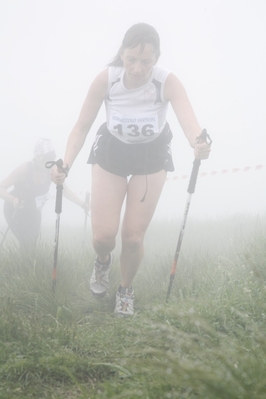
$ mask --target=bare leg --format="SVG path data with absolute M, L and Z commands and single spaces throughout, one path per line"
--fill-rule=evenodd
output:
M 119 228 L 121 208 L 127 191 L 127 179 L 108 172 L 103 169 L 97 164 L 92 166 L 92 179 L 91 202 L 91 216 L 93 239 L 93 245 L 100 262 L 105 263 L 108 259 L 109 253 L 115 248 L 116 236 Z
M 129 288 L 137 272 L 144 254 L 143 240 L 147 229 L 154 214 L 166 177 L 167 172 L 163 170 L 155 174 L 147 175 L 148 188 L 145 200 L 141 202 L 143 196 L 146 189 L 146 176 L 132 176 L 128 184 L 126 207 L 122 228 L 122 251 L 120 260 L 121 264 L 121 286 L 125 288 Z

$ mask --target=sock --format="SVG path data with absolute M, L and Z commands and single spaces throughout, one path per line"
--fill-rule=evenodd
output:
M 110 262 L 111 255 L 109 253 L 109 257 L 107 261 L 103 263 L 99 261 L 99 257 L 98 259 L 98 263 L 99 263 L 103 266 L 108 266 Z
M 124 295 L 131 295 L 133 290 L 132 286 L 128 288 L 123 287 L 120 285 L 118 289 L 118 292 Z

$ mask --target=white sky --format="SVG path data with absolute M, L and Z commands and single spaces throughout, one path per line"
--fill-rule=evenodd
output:
M 266 27 L 266 0 L 166 0 L 162 1 L 146 0 L 43 0 L 0 0 L 0 167 L 0 180 L 21 163 L 31 158 L 35 141 L 41 136 L 53 139 L 58 157 L 63 157 L 67 137 L 77 118 L 91 81 L 105 66 L 116 53 L 126 30 L 134 23 L 145 22 L 152 24 L 160 34 L 162 55 L 158 63 L 173 71 L 180 79 L 186 88 L 200 124 L 207 129 L 213 140 L 212 158 L 202 163 L 201 171 L 209 172 L 265 164 L 266 127 L 266 54 L 265 49 Z M 195 215 L 200 212 L 207 217 L 221 213 L 266 211 L 265 167 L 258 171 L 230 173 L 199 179 L 193 203 Z M 94 136 L 99 126 L 104 120 L 104 113 L 102 109 L 68 179 L 68 185 L 78 192 L 84 192 L 89 189 L 89 167 L 86 162 Z M 193 160 L 193 155 L 173 114 L 170 109 L 168 119 L 174 133 L 173 148 L 176 171 L 168 176 L 189 174 Z M 179 180 L 168 182 L 157 212 L 182 212 L 187 182 Z

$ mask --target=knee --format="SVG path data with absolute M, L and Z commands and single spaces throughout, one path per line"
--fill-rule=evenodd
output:
M 132 251 L 137 250 L 143 245 L 143 235 L 141 234 L 136 233 L 132 232 L 122 232 L 122 243 L 123 247 L 126 247 Z
M 94 233 L 93 236 L 93 243 L 95 247 L 110 247 L 115 246 L 115 235 L 109 234 L 107 232 L 104 232 L 100 233 Z

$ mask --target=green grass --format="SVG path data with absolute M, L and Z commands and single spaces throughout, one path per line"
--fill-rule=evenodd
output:
M 181 221 L 154 221 L 146 236 L 146 254 L 134 285 L 136 296 L 134 317 L 126 320 L 115 318 L 113 314 L 116 289 L 119 283 L 119 240 L 114 263 L 110 276 L 111 288 L 106 298 L 98 301 L 89 294 L 89 279 L 93 265 L 94 253 L 89 245 L 82 252 L 82 234 L 72 229 L 71 235 L 63 231 L 60 238 L 57 284 L 55 296 L 51 291 L 51 272 L 53 260 L 53 247 L 43 239 L 40 243 L 35 257 L 20 255 L 11 241 L 7 241 L 0 254 L 0 399 L 27 398 L 71 399 L 126 398 L 161 399 L 165 398 L 192 399 L 266 399 L 266 245 L 265 218 L 246 217 L 240 216 L 223 220 L 188 220 L 181 253 L 169 302 L 165 302 L 170 270 Z

